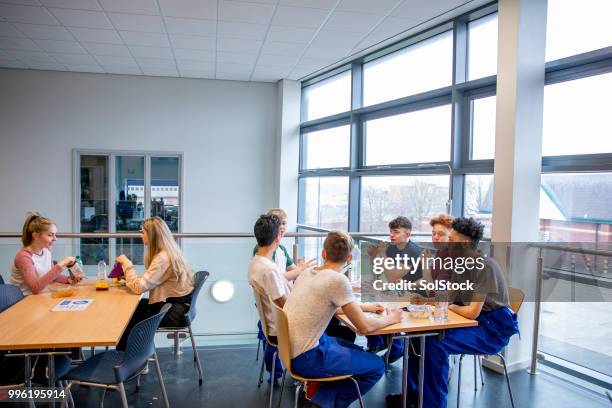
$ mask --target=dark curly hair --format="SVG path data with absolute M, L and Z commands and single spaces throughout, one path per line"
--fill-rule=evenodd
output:
M 279 217 L 275 215 L 261 215 L 256 222 L 254 226 L 254 234 L 256 238 L 258 246 L 267 246 L 271 245 L 279 234 L 281 221 Z
M 459 233 L 471 239 L 474 249 L 478 244 L 483 236 L 484 229 L 484 225 L 482 223 L 471 217 L 459 217 L 455 218 L 452 224 L 452 228 Z
M 406 217 L 402 216 L 399 216 L 394 219 L 390 221 L 388 225 L 390 230 L 401 228 L 405 228 L 407 230 L 412 230 L 412 224 L 410 220 Z

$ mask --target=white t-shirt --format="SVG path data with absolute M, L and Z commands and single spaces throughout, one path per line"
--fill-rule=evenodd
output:
M 52 269 L 53 265 L 52 254 L 47 248 L 43 248 L 42 252 L 40 255 L 28 252 L 31 256 L 35 271 L 38 278 L 43 276 Z M 22 272 L 13 264 L 10 283 L 19 287 L 24 295 L 25 296 L 32 294 L 31 289 L 26 284 Z M 49 292 L 49 288 L 45 287 L 40 293 L 45 293 Z
M 352 291 L 349 280 L 341 273 L 330 269 L 318 270 L 312 268 L 302 272 L 295 282 L 292 292 L 285 304 L 284 309 L 287 315 L 289 323 L 289 334 L 293 358 L 314 348 L 319 344 L 319 340 L 329 323 L 338 308 L 355 301 L 352 295 Z
M 259 255 L 254 255 L 250 262 L 248 270 L 248 280 L 250 285 L 258 292 L 263 295 L 261 299 L 264 314 L 268 323 L 268 335 L 277 336 L 275 318 L 272 306 L 269 301 L 268 296 L 275 300 L 285 296 L 289 295 L 289 289 L 287 281 L 281 273 L 276 263 L 269 259 Z

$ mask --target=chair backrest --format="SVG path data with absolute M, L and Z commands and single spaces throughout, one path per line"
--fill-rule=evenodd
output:
M 255 299 L 256 304 L 256 308 L 258 312 L 261 324 L 262 330 L 267 342 L 269 343 L 269 334 L 268 327 L 269 327 L 267 318 L 264 311 L 263 300 L 263 296 L 267 296 L 258 291 L 255 287 L 252 287 L 253 295 Z
M 164 305 L 158 314 L 141 321 L 134 326 L 130 332 L 123 360 L 120 365 L 114 367 L 117 381 L 121 382 L 129 378 L 134 375 L 136 371 L 142 368 L 148 360 L 155 352 L 154 336 L 162 319 L 172 305 L 168 303 Z
M 194 277 L 194 288 L 192 292 L 192 298 L 189 310 L 186 316 L 187 323 L 189 324 L 195 319 L 197 312 L 196 304 L 199 293 L 205 282 L 210 275 L 208 271 L 198 271 Z
M 277 344 L 279 356 L 288 373 L 293 376 L 291 365 L 292 353 L 291 348 L 288 318 L 286 312 L 270 299 L 276 319 L 277 337 Z
M 23 297 L 22 291 L 17 287 L 13 285 L 7 284 L 0 284 L 0 312 L 4 311 L 22 299 Z
M 525 297 L 525 293 L 521 290 L 517 288 L 514 288 L 510 287 L 509 290 L 510 308 L 514 313 L 518 313 L 523 302 Z

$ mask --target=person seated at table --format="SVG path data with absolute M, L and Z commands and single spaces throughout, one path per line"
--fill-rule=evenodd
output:
M 371 246 L 368 251 L 371 258 L 388 258 L 397 259 L 398 255 L 402 259 L 406 256 L 416 261 L 421 255 L 421 248 L 410 239 L 412 228 L 412 223 L 407 217 L 399 216 L 388 223 L 390 244 Z M 384 268 L 384 274 L 388 282 L 396 282 L 403 280 L 413 282 L 417 282 L 422 279 L 422 270 L 420 262 L 415 270 L 400 268 Z M 375 353 L 383 350 L 387 348 L 385 336 L 377 335 L 375 336 L 367 336 L 368 351 Z M 403 341 L 400 339 L 396 339 L 391 342 L 391 349 L 389 353 L 388 363 L 392 363 L 403 357 Z
M 36 212 L 29 212 L 23 226 L 21 239 L 23 247 L 19 250 L 15 256 L 11 273 L 10 283 L 20 288 L 24 295 L 37 294 L 45 291 L 48 285 L 53 282 L 57 282 L 66 284 L 73 283 L 69 278 L 61 273 L 64 269 L 74 264 L 76 260 L 74 257 L 67 257 L 56 263 L 52 260 L 51 248 L 56 240 L 57 227 L 51 219 L 43 216 Z M 74 279 L 80 281 L 80 276 Z
M 158 313 L 165 304 L 170 303 L 171 307 L 160 323 L 160 327 L 181 327 L 186 324 L 185 315 L 189 310 L 194 283 L 192 271 L 167 225 L 160 217 L 155 216 L 143 221 L 141 232 L 143 242 L 146 247 L 144 255 L 144 265 L 146 269 L 143 275 L 139 275 L 135 272 L 133 264 L 128 257 L 122 254 L 117 257 L 116 261 L 120 263 L 125 275 L 126 286 L 133 292 L 137 294 L 149 292 L 149 299 L 141 299 L 116 348 L 121 351 L 125 350 L 129 333 L 134 326 L 139 322 Z
M 444 338 L 426 337 L 425 360 L 423 406 L 430 408 L 441 408 L 447 406 L 449 358 L 450 354 L 474 354 L 495 355 L 509 343 L 510 337 L 518 332 L 517 316 L 509 307 L 509 294 L 503 273 L 497 262 L 492 257 L 484 257 L 477 248 L 479 242 L 482 238 L 484 228 L 483 224 L 472 218 L 460 217 L 453 220 L 449 243 L 449 255 L 456 260 L 461 258 L 473 260 L 473 265 L 480 265 L 460 272 L 456 267 L 451 281 L 459 283 L 471 281 L 475 290 L 458 291 L 453 294 L 454 301 L 448 309 L 466 318 L 478 320 L 478 326 L 445 330 Z M 409 390 L 408 395 L 410 404 L 417 404 L 418 364 L 409 364 L 408 383 Z M 401 405 L 401 394 L 392 394 L 387 396 L 387 405 L 394 407 Z M 421 343 L 416 338 L 413 342 L 414 349 L 418 350 Z M 411 350 L 410 358 L 414 359 L 418 358 Z
M 365 315 L 359 301 L 354 298 L 349 280 L 343 275 L 342 270 L 351 259 L 353 244 L 351 237 L 346 233 L 338 231 L 331 231 L 324 242 L 322 251 L 323 265 L 305 271 L 296 279 L 293 289 L 284 306 L 288 319 L 290 340 L 292 355 L 292 371 L 303 377 L 310 378 L 328 377 L 349 374 L 358 382 L 362 396 L 366 394 L 383 375 L 385 368 L 381 358 L 373 354 L 365 352 L 361 347 L 338 338 L 328 336 L 323 332 L 339 307 L 360 333 L 368 333 L 401 321 L 402 315 L 401 309 L 390 310 L 386 315 L 376 318 Z M 328 383 L 308 382 L 306 396 L 319 406 L 343 408 L 348 406 L 358 398 L 354 384 L 350 379 Z
M 452 268 L 447 267 L 449 263 L 443 261 L 449 257 L 448 244 L 452 227 L 453 217 L 446 214 L 441 214 L 429 220 L 432 228 L 432 242 L 435 250 L 431 251 L 427 249 L 423 251 L 423 255 L 426 260 L 431 258 L 431 262 L 426 263 L 423 269 L 423 279 L 428 282 L 434 282 L 451 281 L 452 275 Z M 429 296 L 433 296 L 435 294 L 431 291 L 427 291 Z

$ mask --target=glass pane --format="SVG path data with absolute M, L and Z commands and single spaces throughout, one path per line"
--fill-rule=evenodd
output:
M 347 124 L 346 126 L 337 127 L 304 134 L 305 160 L 305 168 L 309 169 L 341 167 L 348 167 L 350 159 L 350 128 Z
M 179 232 L 179 216 L 180 204 L 179 200 L 180 196 L 179 175 L 180 170 L 178 157 L 151 157 L 151 216 L 158 216 L 165 220 L 172 232 Z
M 465 182 L 464 207 L 463 216 L 472 217 L 480 221 L 485 225 L 485 229 L 484 233 L 485 237 L 491 237 L 491 231 L 492 211 L 494 180 L 493 175 L 489 174 L 482 175 L 465 175 Z
M 612 25 L 609 18 L 612 14 L 612 2 L 608 0 L 582 0 L 578 2 L 563 0 L 548 0 L 546 55 L 546 62 L 569 56 L 607 47 L 612 45 Z
M 301 179 L 301 186 L 305 199 L 304 218 L 303 223 L 310 226 L 314 226 L 329 229 L 347 230 L 348 226 L 348 194 L 349 190 L 348 177 L 332 177 L 310 178 Z
M 80 232 L 86 233 L 109 232 L 108 211 L 108 160 L 106 156 L 80 155 Z M 108 265 L 108 238 L 81 238 L 80 255 L 84 265 L 95 265 L 100 260 L 104 260 Z
M 144 157 L 140 156 L 117 156 L 115 159 L 115 187 L 116 223 L 115 221 L 116 232 L 139 232 L 145 217 L 144 208 Z M 143 251 L 142 240 L 138 238 L 116 238 L 116 248 L 117 254 L 125 254 L 135 264 L 142 264 L 143 260 Z
M 452 81 L 452 55 L 453 51 L 452 32 L 449 31 L 441 34 L 365 64 L 363 75 L 363 88 L 364 106 L 370 105 L 411 95 L 451 85 Z
M 496 96 L 490 96 L 490 97 L 475 99 L 472 102 L 472 133 L 471 158 L 475 160 L 494 159 L 495 141 L 496 107 Z
M 471 80 L 497 74 L 497 50 L 498 28 L 498 14 L 493 14 L 468 23 L 468 79 Z
M 413 222 L 413 232 L 430 232 L 429 220 L 434 216 L 446 212 L 446 206 L 449 196 L 449 176 L 402 176 L 380 177 L 363 177 L 361 189 L 360 224 L 360 232 L 388 232 L 388 222 L 400 215 L 408 217 Z
M 365 159 L 366 165 L 378 165 L 412 163 L 424 163 L 450 160 L 451 140 L 451 105 L 442 106 L 369 121 L 365 122 L 365 130 L 366 144 Z
M 349 70 L 345 72 L 335 76 L 306 87 L 302 90 L 303 94 L 303 102 L 305 105 L 304 113 L 305 117 L 301 119 L 305 121 L 332 115 L 337 113 L 349 111 L 351 108 L 351 75 Z
M 555 173 L 553 174 L 542 174 L 540 194 L 540 232 L 542 241 L 553 241 L 597 243 L 612 243 L 612 207 L 608 204 L 612 195 L 612 173 Z
M 575 80 L 546 86 L 544 92 L 543 144 L 542 149 L 543 156 L 572 155 L 612 152 L 612 122 L 610 118 L 610 95 L 612 95 L 612 73 Z

